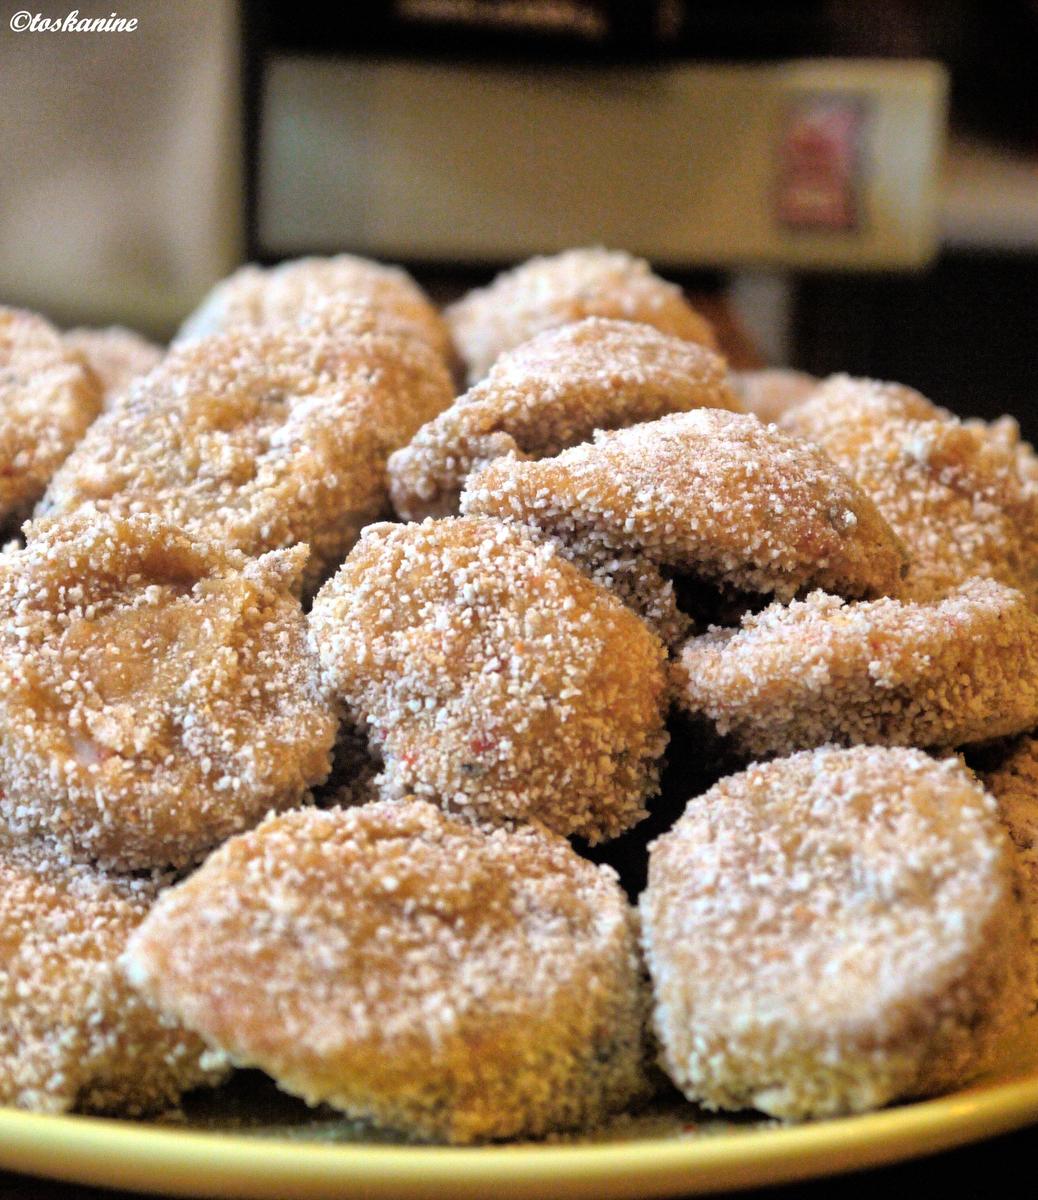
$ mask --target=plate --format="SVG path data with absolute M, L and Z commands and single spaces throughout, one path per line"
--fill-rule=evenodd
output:
M 520 1145 L 454 1148 L 386 1143 L 386 1137 L 328 1111 L 312 1111 L 277 1092 L 262 1076 L 244 1072 L 225 1088 L 189 1099 L 182 1117 L 155 1122 L 36 1115 L 0 1108 L 0 1167 L 69 1181 L 171 1195 L 319 1200 L 350 1196 L 463 1200 L 467 1197 L 624 1197 L 682 1195 L 784 1182 L 899 1161 L 1010 1130 L 1038 1119 L 1038 1018 L 1032 1018 L 1005 1047 L 994 1070 L 955 1094 L 861 1116 L 786 1127 L 754 1117 L 723 1120 L 675 1100 L 663 1100 L 637 1116 L 626 1117 L 589 1138 Z

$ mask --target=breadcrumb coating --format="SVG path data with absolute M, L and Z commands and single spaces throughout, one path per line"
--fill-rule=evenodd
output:
M 388 505 L 385 470 L 388 455 L 453 400 L 453 386 L 445 366 L 427 346 L 357 302 L 329 301 L 291 325 L 239 329 L 175 346 L 155 370 L 136 383 L 118 406 L 100 418 L 49 487 L 40 512 L 71 512 L 88 501 L 119 517 L 148 511 L 169 520 L 191 535 L 218 541 L 252 555 L 305 542 L 311 550 L 304 587 L 311 591 L 348 551 L 363 525 L 379 517 Z
M 416 434 L 409 446 L 395 452 L 389 463 L 390 493 L 396 513 L 405 521 L 456 514 L 460 493 L 469 474 L 494 458 L 513 451 L 521 459 L 544 458 L 589 438 L 596 429 L 613 429 L 696 407 L 740 408 L 727 385 L 725 362 L 706 348 L 659 332 L 648 325 L 593 317 L 556 329 L 549 329 L 498 358 L 487 376 Z
M 765 424 L 777 422 L 784 414 L 810 396 L 820 382 L 817 378 L 804 372 L 785 368 L 769 368 L 733 372 L 730 378 L 731 385 L 744 410 L 753 413 Z
M 109 409 L 133 381 L 155 367 L 163 356 L 164 350 L 132 330 L 118 326 L 104 328 L 74 328 L 61 335 L 65 347 L 83 359 L 101 385 L 103 396 L 103 408 Z
M 120 870 L 190 865 L 228 836 L 258 822 L 268 810 L 298 805 L 327 774 L 337 726 L 330 702 L 320 688 L 317 662 L 309 650 L 306 622 L 295 592 L 306 559 L 305 547 L 269 553 L 256 560 L 195 540 L 150 516 L 116 519 L 85 509 L 73 516 L 30 525 L 27 547 L 0 555 L 0 820 L 18 838 L 54 838 L 74 857 Z
M 669 335 L 716 349 L 717 344 L 712 325 L 689 305 L 679 287 L 656 276 L 646 261 L 622 252 L 595 247 L 569 250 L 553 256 L 536 257 L 496 277 L 487 287 L 473 290 L 445 310 L 444 315 L 470 385 L 483 378 L 500 355 L 541 332 L 593 316 L 640 322 Z
M 1038 619 L 1021 593 L 990 580 L 974 579 L 945 600 L 922 604 L 889 598 L 852 604 L 819 591 L 787 606 L 777 604 L 744 619 L 739 629 L 713 629 L 689 640 L 672 668 L 679 705 L 691 716 L 708 720 L 746 756 L 776 755 L 833 742 L 843 744 L 866 743 L 949 748 L 1017 733 L 1038 724 Z
M 79 356 L 64 346 L 59 332 L 40 315 L 0 305 L 0 536 L 26 516 L 44 491 L 50 479 L 99 412 L 102 400 L 100 383 Z
M 645 801 L 658 791 L 659 760 L 666 743 L 664 720 L 668 698 L 663 646 L 635 616 L 546 545 L 534 544 L 519 529 L 490 521 L 456 518 L 402 526 L 370 525 L 338 573 L 318 594 L 309 619 L 327 683 L 344 704 L 347 720 L 367 734 L 372 754 L 385 764 L 375 783 L 386 800 L 416 794 L 476 822 L 538 821 L 560 834 L 581 834 L 593 843 L 618 834 L 646 816 Z
M 1004 761 L 995 769 L 982 775 L 983 784 L 997 799 L 1001 816 L 1017 852 L 1024 902 L 1027 910 L 1031 945 L 1031 962 L 1036 974 L 1036 988 L 1038 988 L 1038 737 L 1030 735 L 1021 738 Z
M 590 1125 L 645 1093 L 642 1025 L 645 1009 L 631 912 L 612 872 L 581 860 L 563 839 L 532 829 L 483 832 L 447 818 L 429 803 L 374 803 L 355 810 L 299 811 L 275 818 L 224 845 L 186 882 L 166 893 L 131 940 L 123 961 L 130 981 L 163 1010 L 180 1018 L 241 1065 L 260 1066 L 286 1091 L 389 1126 L 458 1144 Z
M 0 843 L 0 1103 L 42 1112 L 95 1111 L 133 1115 L 168 1107 L 186 1090 L 219 1082 L 226 1070 L 219 1056 L 208 1052 L 203 1041 L 169 1018 L 161 1017 L 129 988 L 115 964 L 129 936 L 150 909 L 161 883 L 155 879 L 111 876 L 89 866 L 71 864 L 52 848 Z
M 469 478 L 461 503 L 462 512 L 517 522 L 556 539 L 566 554 L 608 585 L 621 576 L 620 593 L 670 641 L 681 626 L 667 615 L 667 596 L 659 590 L 669 577 L 685 576 L 743 591 L 789 598 L 808 587 L 819 586 L 850 597 L 883 595 L 898 589 L 903 562 L 901 547 L 869 499 L 818 449 L 762 424 L 755 416 L 701 408 L 606 434 L 540 462 L 524 462 L 513 456 L 497 459 Z M 630 569 L 617 571 L 617 557 L 632 556 L 645 562 L 645 583 L 630 584 Z
M 654 989 L 654 1024 L 666 1070 L 687 1097 L 711 1109 L 755 1108 L 781 1118 L 823 1117 L 861 1111 L 956 1086 L 985 1067 L 1000 1038 L 1024 1015 L 1028 1001 L 1024 924 L 1008 842 L 992 799 L 956 760 L 936 761 L 917 750 L 859 747 L 805 752 L 728 777 L 690 804 L 681 820 L 651 848 L 649 884 L 641 899 L 643 940 Z
M 178 342 L 232 329 L 295 321 L 326 299 L 364 302 L 407 326 L 447 363 L 453 353 L 447 324 L 422 290 L 404 268 L 346 254 L 329 257 L 308 257 L 285 261 L 270 269 L 248 264 L 217 284 L 194 313 L 186 319 L 177 336 Z
M 1038 479 L 1019 469 L 1026 450 L 1012 443 L 1010 430 L 986 427 L 980 422 L 964 423 L 909 388 L 840 375 L 823 382 L 810 399 L 786 413 L 782 426 L 821 445 L 873 500 L 909 550 L 911 560 L 902 595 L 907 599 L 923 601 L 943 598 L 969 578 L 982 575 L 1021 589 L 1033 605 L 1038 603 Z
M 962 422 L 967 428 L 978 432 L 994 444 L 1003 453 L 1013 457 L 1019 477 L 1029 483 L 1038 483 L 1038 456 L 1033 445 L 1022 438 L 1020 427 L 1016 419 L 1008 415 L 1004 415 L 990 422 L 986 422 L 977 418 L 970 418 Z

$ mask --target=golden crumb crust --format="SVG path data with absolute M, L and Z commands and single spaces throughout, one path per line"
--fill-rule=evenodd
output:
M 901 547 L 869 499 L 817 448 L 762 424 L 755 416 L 700 408 L 605 434 L 540 462 L 524 462 L 513 456 L 497 459 L 469 478 L 462 500 L 462 512 L 519 523 L 555 539 L 566 554 L 608 584 L 630 578 L 629 557 L 645 563 L 646 588 L 623 586 L 620 591 L 670 642 L 680 623 L 670 619 L 658 588 L 676 576 L 691 576 L 710 583 L 787 599 L 806 588 L 817 585 L 850 597 L 887 594 L 898 589 L 903 562 Z
M 328 299 L 362 302 L 406 325 L 446 362 L 452 355 L 450 335 L 444 320 L 417 283 L 403 268 L 345 254 L 331 257 L 308 257 L 287 261 L 268 269 L 249 263 L 218 283 L 182 326 L 176 340 L 181 341 L 237 328 L 293 321 Z
M 66 513 L 89 501 L 119 517 L 147 511 L 175 523 L 191 535 L 225 543 L 252 555 L 305 542 L 311 549 L 305 585 L 309 591 L 344 557 L 363 525 L 377 518 L 388 505 L 385 468 L 389 453 L 452 401 L 453 387 L 446 367 L 428 347 L 365 305 L 332 299 L 292 324 L 238 329 L 178 345 L 109 412 L 100 419 L 54 479 L 39 511 Z
M 984 1068 L 1001 1037 L 1024 1016 L 1029 999 L 1024 922 L 1008 843 L 993 800 L 955 759 L 936 761 L 919 750 L 858 747 L 820 749 L 747 769 L 692 800 L 677 824 L 651 847 L 648 887 L 640 901 L 643 941 L 653 985 L 654 1023 L 664 1067 L 687 1097 L 712 1109 L 754 1108 L 782 1118 L 835 1116 L 952 1088 Z
M 1017 852 L 1023 895 L 1028 914 L 1031 945 L 1031 961 L 1038 974 L 1038 737 L 1030 734 L 1020 738 L 1000 765 L 981 776 L 985 786 L 997 799 L 1001 816 Z
M 42 317 L 26 311 L 0 306 L 0 533 L 26 516 L 44 491 L 50 479 L 102 408 L 101 385 L 81 357 L 63 344 L 60 333 Z
M 680 288 L 654 274 L 647 262 L 624 252 L 585 247 L 532 259 L 498 276 L 487 286 L 470 292 L 445 310 L 444 315 L 470 385 L 485 376 L 500 355 L 543 331 L 594 316 L 638 322 L 652 326 L 669 335 L 716 349 L 716 339 L 711 324 L 688 304 Z
M 1008 415 L 1003 415 L 989 422 L 976 418 L 967 419 L 962 423 L 969 429 L 976 431 L 1014 459 L 1020 478 L 1030 483 L 1038 483 L 1038 454 L 1030 443 L 1022 438 L 1020 427 L 1016 419 Z
M 147 913 L 160 889 L 158 879 L 108 875 L 86 865 L 69 863 L 57 850 L 39 845 L 11 845 L 5 839 L 0 850 L 0 1103 L 42 1112 L 89 1111 L 135 1115 L 168 1107 L 186 1090 L 219 1082 L 226 1070 L 219 1056 L 207 1052 L 203 1041 L 170 1018 L 162 1017 L 128 987 L 116 965 L 128 938 Z
M 819 381 L 816 377 L 801 371 L 783 368 L 767 368 L 733 372 L 730 379 L 731 385 L 743 409 L 756 415 L 764 423 L 775 423 L 788 411 L 807 399 L 818 385 Z
M 123 965 L 133 985 L 165 1012 L 176 1016 L 239 1064 L 261 1067 L 286 1091 L 421 1136 L 462 1143 L 590 1125 L 646 1093 L 643 1046 L 644 1001 L 631 911 L 613 873 L 579 858 L 564 840 L 533 829 L 483 832 L 448 818 L 425 802 L 381 802 L 354 809 L 304 810 L 277 817 L 223 845 L 189 880 L 165 894 L 129 943 Z
M 163 349 L 132 330 L 118 326 L 102 328 L 74 328 L 61 335 L 66 348 L 83 359 L 101 385 L 104 409 L 109 408 L 136 378 L 145 374 L 158 364 L 164 353 Z
M 114 518 L 85 509 L 71 517 L 36 522 L 25 548 L 0 554 L 0 820 L 16 837 L 53 837 L 78 858 L 121 869 L 190 865 L 226 837 L 259 821 L 268 810 L 294 806 L 328 773 L 336 726 L 331 704 L 319 686 L 318 663 L 309 650 L 305 617 L 295 593 L 305 560 L 305 547 L 270 553 L 255 560 L 194 540 L 152 517 Z
M 498 358 L 487 376 L 416 434 L 409 446 L 395 452 L 389 462 L 390 494 L 397 514 L 405 520 L 454 515 L 467 475 L 485 463 L 510 451 L 527 460 L 550 456 L 591 437 L 595 429 L 613 429 L 696 407 L 739 408 L 727 385 L 725 362 L 707 348 L 659 332 L 651 326 L 594 317 L 555 329 L 549 329 Z
M 561 834 L 580 834 L 594 842 L 617 835 L 646 816 L 645 801 L 658 791 L 659 760 L 666 743 L 664 717 L 668 699 L 663 645 L 632 613 L 547 546 L 533 543 L 514 527 L 474 518 L 450 518 L 418 524 L 369 526 L 339 572 L 318 594 L 309 619 L 325 677 L 355 728 L 366 732 L 372 753 L 385 764 L 377 783 L 385 799 L 415 794 L 475 821 L 537 820 Z
M 688 641 L 673 668 L 677 701 L 688 714 L 708 720 L 746 756 L 776 755 L 827 743 L 866 743 L 947 748 L 1017 733 L 1038 724 L 1038 619 L 1021 593 L 990 580 L 975 579 L 944 600 L 921 604 L 889 598 L 852 604 L 819 591 L 787 606 L 773 605 L 758 614 L 744 617 L 740 628 L 713 629 Z
M 783 427 L 822 446 L 872 499 L 909 550 L 910 565 L 902 591 L 903 598 L 924 601 L 943 598 L 968 579 L 981 575 L 1021 589 L 1034 606 L 1038 600 L 1038 478 L 1027 474 L 1026 459 L 1034 453 L 1004 426 L 989 427 L 978 421 L 962 422 L 909 388 L 841 375 L 825 380 L 808 400 L 790 410 L 782 420 Z

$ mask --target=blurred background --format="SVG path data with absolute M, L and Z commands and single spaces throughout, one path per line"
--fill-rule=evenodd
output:
M 5 115 L 0 130 L 0 299 L 40 309 L 61 323 L 122 324 L 167 336 L 214 282 L 240 262 L 346 251 L 401 261 L 441 300 L 534 253 L 596 242 L 646 255 L 718 320 L 738 365 L 791 365 L 822 374 L 839 369 L 907 382 L 964 414 L 1015 413 L 1032 440 L 1038 428 L 1038 1 L 818 0 L 786 3 L 570 0 L 389 0 L 340 6 L 200 0 L 126 0 L 126 8 L 82 2 L 79 15 L 135 18 L 133 31 L 84 33 L 12 28 L 42 0 L 3 2 L 0 40 Z M 48 0 L 41 18 L 65 18 L 72 0 Z

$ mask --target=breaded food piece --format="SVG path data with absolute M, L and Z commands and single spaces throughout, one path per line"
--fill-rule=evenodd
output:
M 0 848 L 0 1103 L 39 1112 L 94 1111 L 135 1115 L 168 1107 L 186 1090 L 219 1082 L 226 1070 L 220 1056 L 207 1051 L 203 1041 L 170 1018 L 162 1017 L 128 987 L 116 965 L 128 938 L 147 913 L 160 889 L 158 879 L 107 875 L 93 867 L 71 864 L 52 848 L 4 843 Z
M 903 564 L 902 549 L 870 500 L 818 449 L 762 424 L 755 416 L 701 408 L 606 434 L 540 462 L 524 462 L 513 456 L 497 459 L 469 478 L 462 500 L 462 512 L 519 523 L 557 539 L 569 556 L 607 583 L 617 556 L 634 555 L 665 578 L 684 576 L 744 591 L 787 599 L 814 585 L 851 597 L 881 595 L 897 590 Z M 660 625 L 661 598 L 650 582 L 621 588 L 621 594 L 665 634 L 676 627 L 671 619 Z
M 669 335 L 717 349 L 712 325 L 689 305 L 679 287 L 655 275 L 646 261 L 620 251 L 609 251 L 599 247 L 569 250 L 553 256 L 536 257 L 496 277 L 487 287 L 473 290 L 445 310 L 444 315 L 470 385 L 483 378 L 500 355 L 545 330 L 594 316 L 646 323 Z
M 84 360 L 101 385 L 104 409 L 109 408 L 136 378 L 145 374 L 158 364 L 164 353 L 163 349 L 132 330 L 119 326 L 104 328 L 74 328 L 61 335 L 64 345 Z
M 307 554 L 303 546 L 250 559 L 212 543 L 197 542 L 153 517 L 114 518 L 85 509 L 72 516 L 31 525 L 27 547 L 0 555 L 0 820 L 14 836 L 55 839 L 74 857 L 117 869 L 188 866 L 225 838 L 258 822 L 269 811 L 299 804 L 328 771 L 337 726 L 330 702 L 319 686 L 317 661 L 308 648 L 306 620 L 295 593 Z
M 963 423 L 966 428 L 978 431 L 1002 451 L 1013 458 L 1020 478 L 1030 483 L 1038 483 L 1038 454 L 1031 443 L 1022 438 L 1020 427 L 1016 419 L 1008 415 L 1004 415 L 990 422 L 986 422 L 978 418 L 968 418 Z
M 984 576 L 1023 590 L 1032 604 L 1038 603 L 1038 480 L 1021 471 L 1020 444 L 1012 445 L 1008 432 L 975 422 L 964 423 L 909 388 L 835 375 L 820 385 L 812 397 L 785 414 L 783 427 L 822 446 L 873 500 L 907 547 L 912 560 L 902 593 L 905 599 L 924 601 L 944 598 L 969 577 Z
M 807 398 L 818 385 L 819 381 L 816 377 L 801 371 L 784 368 L 767 368 L 733 372 L 730 378 L 731 385 L 740 402 L 743 409 L 756 415 L 766 424 L 778 421 L 784 414 Z
M 995 769 L 981 775 L 984 785 L 997 799 L 1001 816 L 1017 852 L 1024 902 L 1028 914 L 1032 963 L 1038 972 L 1038 736 L 1028 735 L 1021 738 L 1003 762 Z
M 370 525 L 345 563 L 317 596 L 309 620 L 326 681 L 343 704 L 348 722 L 367 733 L 372 755 L 385 764 L 376 782 L 384 799 L 416 794 L 470 820 L 487 822 L 536 821 L 561 834 L 580 834 L 593 842 L 615 836 L 646 816 L 645 801 L 658 790 L 659 760 L 666 743 L 664 720 L 668 699 L 663 646 L 631 612 L 545 545 L 534 544 L 519 529 L 491 521 L 453 518 L 402 526 Z
M 42 317 L 26 311 L 0 306 L 0 534 L 26 517 L 44 491 L 50 479 L 101 409 L 102 396 L 100 383 L 79 356 L 64 346 L 59 332 Z
M 251 264 L 242 267 L 215 286 L 198 308 L 185 320 L 176 338 L 178 342 L 239 328 L 294 321 L 321 302 L 330 299 L 363 302 L 409 326 L 446 363 L 453 353 L 447 324 L 422 290 L 403 268 L 344 253 L 333 257 L 306 257 L 281 263 L 270 269 Z
M 955 1087 L 984 1068 L 1001 1037 L 1025 1015 L 1029 993 L 1024 924 L 1008 842 L 993 800 L 955 759 L 936 761 L 918 750 L 859 747 L 805 752 L 727 777 L 689 805 L 677 824 L 651 847 L 648 889 L 641 896 L 643 943 L 653 984 L 654 1024 L 664 1068 L 687 1097 L 711 1109 L 755 1108 L 780 1118 L 799 1119 L 857 1112 Z
M 164 895 L 130 942 L 124 961 L 129 980 L 163 1011 L 182 1020 L 239 1064 L 261 1067 L 286 1091 L 422 1137 L 465 1143 L 590 1125 L 645 1093 L 642 1026 L 645 1012 L 631 911 L 612 871 L 586 862 L 562 839 L 531 828 L 485 832 L 455 821 L 425 802 L 375 803 L 357 809 L 305 810 L 276 817 L 221 847 L 193 877 Z
M 1038 619 L 1019 592 L 990 580 L 974 579 L 945 600 L 922 604 L 889 598 L 852 604 L 819 591 L 787 606 L 776 605 L 744 618 L 740 629 L 712 629 L 688 642 L 673 667 L 678 703 L 689 715 L 708 720 L 747 757 L 783 754 L 832 742 L 843 744 L 866 743 L 949 748 L 1017 733 L 1038 724 Z
M 662 333 L 648 325 L 593 317 L 540 334 L 497 359 L 487 376 L 416 434 L 409 446 L 395 452 L 389 463 L 390 493 L 396 513 L 406 521 L 455 514 L 466 477 L 483 464 L 511 451 L 524 460 L 551 456 L 590 437 L 596 429 L 613 429 L 696 407 L 739 408 L 727 385 L 725 362 L 706 348 Z
M 310 591 L 346 554 L 363 525 L 377 518 L 388 505 L 385 469 L 388 454 L 451 402 L 454 390 L 447 369 L 433 351 L 410 335 L 390 328 L 370 307 L 337 301 L 325 303 L 295 324 L 233 330 L 174 347 L 157 368 L 133 387 L 116 409 L 103 415 L 54 479 L 39 511 L 67 513 L 88 502 L 118 516 L 150 511 L 193 534 L 254 554 L 306 542 L 311 550 L 304 587 Z

